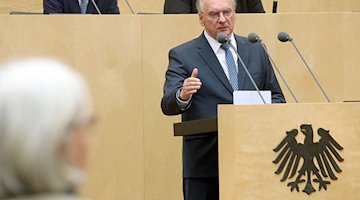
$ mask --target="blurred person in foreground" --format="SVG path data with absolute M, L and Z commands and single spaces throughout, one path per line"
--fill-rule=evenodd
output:
M 233 104 L 233 92 L 239 90 L 256 90 L 241 64 L 238 61 L 235 51 L 240 55 L 259 90 L 271 90 L 272 103 L 284 103 L 285 99 L 266 53 L 260 43 L 251 43 L 244 37 L 236 35 L 233 31 L 235 26 L 236 16 L 235 12 L 236 0 L 197 0 L 200 24 L 204 27 L 204 31 L 199 37 L 178 46 L 169 51 L 169 62 L 164 85 L 164 92 L 161 102 L 162 111 L 166 115 L 182 115 L 182 121 L 189 121 L 217 117 L 217 105 L 222 104 Z M 218 137 L 216 131 L 205 134 L 183 137 L 183 188 L 185 200 L 219 200 L 218 168 Z M 227 43 L 222 44 L 215 39 L 221 34 L 225 34 L 229 39 Z M 235 48 L 230 48 L 230 43 Z
M 81 76 L 66 66 L 55 61 L 43 59 L 30 59 L 12 62 L 0 67 L 0 200 L 83 200 L 76 192 L 85 179 L 85 170 L 87 166 L 88 148 L 86 131 L 92 120 L 92 112 L 91 101 L 86 84 Z

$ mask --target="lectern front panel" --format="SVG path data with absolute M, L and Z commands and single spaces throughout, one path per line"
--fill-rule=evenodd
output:
M 348 199 L 360 200 L 360 103 L 318 103 L 316 104 L 291 104 L 239 106 L 227 105 L 219 106 L 218 124 L 219 128 L 219 162 L 220 192 L 221 200 L 259 199 L 263 200 L 282 199 L 309 199 L 313 200 L 325 199 L 329 200 Z

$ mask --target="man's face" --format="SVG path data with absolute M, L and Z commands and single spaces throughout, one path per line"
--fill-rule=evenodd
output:
M 199 18 L 201 25 L 205 27 L 205 29 L 209 35 L 215 39 L 216 39 L 217 34 L 223 32 L 229 35 L 233 32 L 234 26 L 234 24 L 236 20 L 236 15 L 234 10 L 234 6 L 231 0 L 204 0 L 203 9 L 201 13 L 199 14 Z

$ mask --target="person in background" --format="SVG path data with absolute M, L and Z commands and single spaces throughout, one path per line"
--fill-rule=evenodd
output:
M 236 18 L 235 10 L 236 6 L 236 0 L 197 0 L 200 24 L 204 27 L 204 31 L 199 37 L 178 46 L 169 51 L 169 62 L 165 77 L 164 90 L 161 105 L 162 110 L 165 115 L 182 115 L 182 121 L 187 121 L 211 118 L 217 117 L 217 105 L 222 104 L 233 104 L 233 92 L 239 90 L 256 90 L 250 79 L 246 74 L 244 68 L 239 64 L 235 51 L 239 53 L 253 78 L 255 83 L 260 90 L 271 90 L 272 103 L 285 103 L 285 99 L 267 55 L 260 43 L 252 44 L 244 37 L 233 34 Z M 217 131 L 204 134 L 183 137 L 183 191 L 185 200 L 219 200 L 218 163 L 218 140 Z M 215 39 L 221 34 L 229 38 L 228 43 L 222 44 Z M 229 48 L 229 42 L 234 48 Z
M 81 76 L 66 66 L 53 60 L 41 59 L 29 59 L 25 60 L 12 62 L 0 67 L 0 196 L 0 200 L 78 200 L 83 199 L 76 192 L 84 180 L 88 157 L 87 128 L 93 122 L 91 101 L 86 84 Z
M 120 14 L 120 11 L 117 2 L 117 0 L 43 0 L 43 4 L 44 14 L 68 13 L 89 14 L 99 14 L 99 13 L 97 9 L 98 8 L 101 14 Z
M 198 12 L 196 6 L 196 0 L 165 0 L 164 7 L 164 14 L 179 14 L 196 13 Z M 236 8 L 236 13 L 265 13 L 261 0 L 236 0 L 237 5 Z

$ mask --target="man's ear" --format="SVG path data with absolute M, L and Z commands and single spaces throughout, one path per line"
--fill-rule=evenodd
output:
M 202 26 L 204 26 L 204 22 L 203 21 L 204 15 L 203 14 L 199 14 L 199 21 Z
M 73 138 L 72 140 L 72 136 L 71 134 L 73 133 L 67 133 L 66 136 L 63 141 L 62 140 L 58 149 L 58 153 L 60 158 L 64 160 L 69 160 L 70 149 L 69 147 L 72 142 Z

